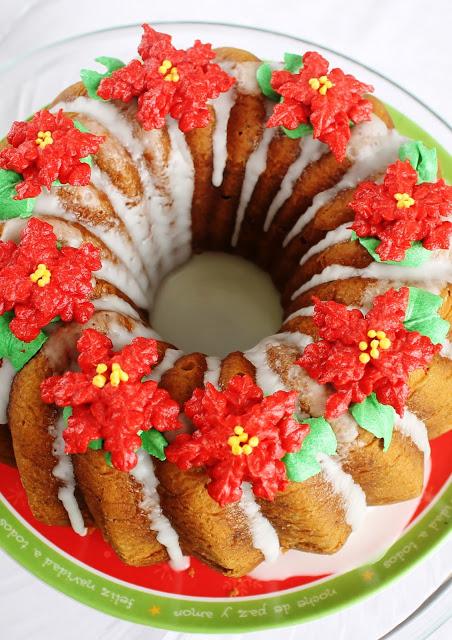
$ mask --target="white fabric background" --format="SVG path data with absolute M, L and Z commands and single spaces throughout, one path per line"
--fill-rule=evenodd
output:
M 68 16 L 68 3 L 57 0 L 0 0 L 0 65 L 7 63 L 26 51 L 76 34 L 116 25 L 163 20 L 196 20 L 226 22 L 273 29 L 317 42 L 361 61 L 398 83 L 431 107 L 443 120 L 450 121 L 452 92 L 450 35 L 452 20 L 452 2 L 445 0 L 339 0 L 227 0 L 221 4 L 216 0 L 174 0 L 159 2 L 152 0 L 75 0 L 69 5 L 73 12 Z M 452 620 L 446 621 L 452 612 L 452 588 L 443 587 L 439 596 L 421 610 L 408 622 L 390 635 L 386 635 L 409 616 L 448 579 L 452 562 L 452 541 L 448 540 L 426 560 L 384 591 L 338 614 L 299 627 L 239 636 L 248 640 L 315 640 L 375 640 L 384 636 L 400 640 L 418 640 L 428 637 L 440 640 L 452 637 Z M 181 640 L 181 634 L 150 629 L 117 620 L 81 605 L 40 582 L 2 553 L 0 557 L 0 603 L 1 635 L 9 640 L 79 640 Z M 184 636 L 184 640 L 200 638 L 220 640 L 221 636 Z M 52 18 L 50 23 L 46 17 L 50 8 Z

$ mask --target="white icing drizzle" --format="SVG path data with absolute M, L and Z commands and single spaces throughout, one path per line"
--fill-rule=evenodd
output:
M 352 231 L 350 228 L 351 223 L 347 222 L 333 230 L 329 231 L 324 238 L 310 248 L 301 259 L 299 264 L 302 265 L 314 255 L 316 255 L 328 248 L 334 245 L 350 240 Z
M 280 344 L 281 341 L 276 334 L 262 340 L 253 348 L 244 353 L 245 357 L 256 367 L 256 382 L 265 394 L 270 394 L 276 391 L 287 389 L 280 377 L 270 366 L 268 361 L 267 352 L 269 347 Z
M 132 130 L 130 125 L 122 114 L 113 103 L 90 99 L 84 96 L 79 96 L 75 100 L 67 102 L 60 102 L 52 108 L 53 112 L 63 109 L 64 111 L 81 113 L 91 117 L 96 120 L 106 129 L 112 133 L 129 152 L 134 160 L 141 157 L 143 152 L 142 142 L 133 136 Z
M 257 70 L 261 63 L 260 61 L 246 61 L 236 62 L 238 61 L 224 60 L 217 63 L 230 75 L 234 76 L 236 79 L 236 87 L 241 93 L 249 95 L 262 95 L 257 81 L 256 74 Z
M 309 317 L 313 315 L 314 310 L 314 306 L 310 305 L 312 306 L 303 307 L 293 312 L 283 320 L 285 321 L 283 322 L 287 322 L 291 320 L 296 317 L 302 316 L 305 317 Z
M 147 296 L 135 281 L 122 263 L 114 263 L 110 260 L 102 258 L 102 264 L 101 269 L 95 272 L 96 277 L 107 282 L 122 291 L 127 292 L 128 297 L 140 308 L 147 308 L 149 294 Z
M 358 268 L 336 264 L 327 266 L 321 273 L 314 274 L 312 278 L 297 289 L 292 295 L 292 300 L 312 288 L 324 283 L 337 280 L 343 280 L 355 277 L 404 282 L 422 282 L 424 288 L 439 292 L 444 284 L 452 281 L 452 262 L 448 259 L 441 259 L 441 256 L 435 256 L 436 252 L 432 252 L 432 258 L 420 269 L 416 267 L 406 267 L 373 262 L 365 268 Z
M 177 349 L 167 348 L 164 357 L 158 366 L 153 369 L 151 373 L 147 378 L 156 382 L 160 382 L 161 378 L 168 370 L 172 368 L 175 363 L 179 358 L 183 356 L 183 352 Z
M 231 242 L 232 246 L 236 246 L 239 238 L 242 224 L 246 210 L 260 176 L 265 171 L 267 164 L 267 156 L 269 146 L 276 132 L 276 128 L 264 128 L 261 141 L 249 157 L 246 166 L 239 204 L 236 215 L 234 232 Z M 268 100 L 266 103 L 266 119 L 268 118 L 275 103 Z
M 346 412 L 337 418 L 328 420 L 330 423 L 335 433 L 339 445 L 352 444 L 359 435 L 358 428 L 358 424 L 350 413 Z
M 91 170 L 91 182 L 98 189 L 106 194 L 117 215 L 124 224 L 133 241 L 133 245 L 137 250 L 140 256 L 145 269 L 149 271 L 152 277 L 152 266 L 148 258 L 152 251 L 151 236 L 151 231 L 146 211 L 144 198 L 137 204 L 133 205 L 124 193 L 118 190 L 112 182 L 107 174 L 94 165 Z
M 365 495 L 360 486 L 355 483 L 350 475 L 344 472 L 336 460 L 324 454 L 321 453 L 316 456 L 321 466 L 322 472 L 328 482 L 332 485 L 335 492 L 340 495 L 343 503 L 345 520 L 353 530 L 357 529 L 361 523 L 364 517 L 366 509 L 366 500 Z
M 256 501 L 250 484 L 246 482 L 242 482 L 242 496 L 239 503 L 240 507 L 246 516 L 254 547 L 263 553 L 265 561 L 273 562 L 278 559 L 280 548 L 279 540 L 276 531 L 269 521 L 262 513 L 260 507 Z
M 426 426 L 416 415 L 405 408 L 403 418 L 397 417 L 395 428 L 404 435 L 410 438 L 419 450 L 423 452 L 427 457 L 430 453 L 430 446 Z
M 373 144 L 363 145 L 360 152 L 356 154 L 355 161 L 339 182 L 329 189 L 318 193 L 314 198 L 310 207 L 299 218 L 292 229 L 286 237 L 283 244 L 285 246 L 314 218 L 319 209 L 334 199 L 337 194 L 343 190 L 353 188 L 366 178 L 385 168 L 389 164 L 398 158 L 398 150 L 404 139 L 393 129 L 389 131 L 383 123 L 383 128 L 375 125 L 377 121 L 382 122 L 374 116 L 370 122 L 358 125 L 353 128 L 361 132 L 359 140 L 364 138 L 363 130 L 365 129 L 369 135 L 374 131 Z M 353 130 L 352 137 L 356 136 L 357 132 Z
M 4 221 L 2 220 L 3 228 L 0 232 L 0 237 L 3 242 L 12 241 L 18 243 L 20 238 L 20 234 L 26 225 L 28 219 L 22 218 L 15 218 Z
M 300 155 L 289 168 L 281 183 L 279 190 L 271 204 L 268 210 L 263 230 L 267 232 L 276 214 L 286 201 L 291 197 L 295 185 L 306 167 L 317 160 L 328 151 L 328 147 L 310 136 L 300 139 Z
M 113 344 L 114 350 L 120 350 L 126 345 L 130 343 L 133 338 L 138 337 L 143 337 L 157 340 L 161 340 L 160 336 L 153 330 L 140 322 L 135 322 L 130 330 L 114 320 L 108 324 L 108 334 Z
M 12 383 L 16 374 L 16 371 L 10 361 L 6 359 L 3 359 L 0 365 L 0 424 L 7 424 L 8 421 L 7 412 Z
M 285 332 L 278 335 L 284 336 L 285 340 L 291 344 L 297 347 L 300 353 L 302 353 L 307 345 L 311 344 L 313 340 L 311 336 L 302 333 L 298 331 L 292 332 Z
M 137 450 L 138 462 L 134 469 L 130 472 L 131 476 L 141 485 L 142 500 L 139 507 L 146 513 L 149 519 L 151 529 L 157 533 L 156 539 L 167 549 L 171 567 L 176 571 L 182 571 L 188 568 L 190 563 L 189 558 L 183 555 L 179 542 L 179 538 L 177 533 L 172 526 L 170 522 L 163 513 L 161 508 L 159 495 L 157 489 L 158 481 L 154 471 L 154 466 L 150 456 L 143 449 Z
M 215 187 L 219 187 L 223 181 L 223 175 L 227 160 L 227 127 L 231 110 L 235 102 L 236 92 L 236 87 L 234 86 L 228 91 L 223 93 L 217 98 L 211 102 L 215 112 L 215 125 L 212 139 L 213 157 L 213 164 L 212 183 Z
M 303 368 L 298 365 L 294 364 L 289 371 L 289 378 L 291 382 L 290 388 L 295 389 L 300 392 L 300 395 L 308 405 L 310 414 L 314 417 L 319 417 L 324 415 L 325 411 L 326 403 L 328 396 L 326 385 L 322 385 L 313 380 Z
M 130 154 L 139 172 L 140 177 L 145 193 L 146 200 L 149 201 L 149 184 L 151 181 L 151 176 L 145 165 L 143 157 L 144 151 L 144 146 L 142 140 L 133 135 L 133 129 L 131 124 L 124 115 L 113 103 L 94 100 L 81 96 L 70 102 L 60 102 L 53 108 L 53 112 L 61 108 L 66 111 L 74 112 L 75 111 L 88 116 L 100 123 L 104 128 L 110 132 Z M 153 139 L 160 132 L 153 131 L 142 134 Z
M 270 394 L 276 391 L 287 389 L 280 377 L 269 365 L 267 352 L 269 347 L 284 344 L 291 344 L 295 346 L 302 352 L 306 346 L 312 342 L 312 338 L 299 332 L 287 332 L 273 335 L 263 339 L 253 348 L 243 354 L 256 368 L 256 382 L 262 389 L 265 394 Z
M 448 340 L 446 340 L 441 349 L 440 354 L 443 357 L 452 360 L 452 343 Z
M 135 309 L 125 300 L 118 296 L 107 294 L 99 298 L 92 301 L 96 311 L 112 311 L 126 315 L 136 320 L 140 319 L 139 315 Z
M 165 273 L 173 268 L 189 259 L 191 252 L 191 212 L 194 187 L 194 177 L 195 173 L 192 156 L 184 135 L 180 130 L 177 121 L 168 117 L 167 122 L 168 133 L 171 141 L 171 150 L 167 173 L 170 186 L 171 200 L 170 214 L 168 223 L 173 252 L 172 262 L 163 256 L 165 264 Z
M 388 129 L 385 123 L 376 114 L 372 113 L 371 119 L 354 126 L 351 132 L 351 136 L 347 146 L 346 154 L 348 159 L 355 161 L 363 158 L 378 152 L 382 145 L 382 141 L 388 134 Z M 400 144 L 406 139 L 399 136 Z M 395 131 L 392 129 L 390 132 Z
M 212 356 L 207 356 L 206 359 L 207 369 L 204 376 L 204 385 L 209 382 L 210 383 L 217 388 L 219 387 L 219 380 L 221 368 L 221 361 L 218 357 Z
M 62 483 L 58 491 L 58 498 L 62 503 L 68 515 L 72 527 L 75 532 L 82 536 L 87 535 L 87 530 L 84 524 L 83 516 L 75 496 L 75 480 L 71 456 L 65 453 L 65 442 L 63 436 L 63 432 L 67 426 L 62 413 L 61 413 L 56 424 L 49 428 L 49 432 L 54 437 L 52 452 L 58 461 L 52 471 L 53 476 Z
M 157 130 L 146 132 L 142 131 L 140 139 L 134 135 L 132 124 L 116 106 L 110 103 L 91 100 L 82 96 L 73 101 L 56 105 L 55 109 L 62 108 L 68 111 L 76 111 L 92 117 L 114 135 L 130 154 L 139 173 L 144 192 L 143 206 L 149 221 L 150 231 L 149 241 L 152 249 L 146 259 L 147 272 L 151 281 L 152 292 L 148 293 L 147 300 L 152 297 L 161 277 L 170 270 L 185 260 L 189 253 L 187 249 L 191 244 L 191 218 L 183 213 L 190 212 L 194 181 L 193 163 L 184 137 L 177 129 L 177 123 L 168 119 L 168 132 L 171 143 L 169 166 L 165 167 L 162 151 L 161 131 Z M 162 175 L 152 175 L 150 168 L 144 157 L 144 153 L 147 148 L 156 160 L 156 165 L 162 168 Z M 174 238 L 178 242 L 173 244 Z

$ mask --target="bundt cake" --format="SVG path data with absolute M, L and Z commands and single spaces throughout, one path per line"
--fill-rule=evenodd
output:
M 285 54 L 283 63 L 264 63 L 247 51 L 196 43 L 187 50 L 176 49 L 168 36 L 145 26 L 137 58 L 126 64 L 114 58 L 98 58 L 107 71 L 81 70 L 82 81 L 67 88 L 46 108 L 26 122 L 14 122 L 0 153 L 0 444 L 2 461 L 17 465 L 34 517 L 49 525 L 70 525 L 82 536 L 90 525 L 98 527 L 124 563 L 140 566 L 166 561 L 183 571 L 193 555 L 228 576 L 243 576 L 265 559 L 274 561 L 281 550 L 296 549 L 325 554 L 335 553 L 359 525 L 366 505 L 382 505 L 414 498 L 422 492 L 429 440 L 449 430 L 452 411 L 452 352 L 447 337 L 452 310 L 452 265 L 450 253 L 452 190 L 439 176 L 435 151 L 398 134 L 383 104 L 369 95 L 373 88 L 329 65 L 319 53 Z M 149 326 L 148 315 L 161 279 L 196 253 L 207 251 L 231 252 L 246 258 L 269 272 L 281 294 L 284 321 L 280 331 L 246 352 L 233 352 L 223 359 L 200 353 L 184 353 L 161 339 Z

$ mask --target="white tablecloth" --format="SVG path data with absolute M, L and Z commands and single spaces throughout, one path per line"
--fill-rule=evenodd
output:
M 68 15 L 65 2 L 1 0 L 0 41 L 0 65 L 28 50 L 73 35 L 102 28 L 141 21 L 178 20 L 194 20 L 243 24 L 276 30 L 317 42 L 361 61 L 390 78 L 425 102 L 445 120 L 450 121 L 452 97 L 450 76 L 452 5 L 449 0 L 351 0 L 345 3 L 334 0 L 252 0 L 227 0 L 223 3 L 208 0 L 158 2 L 147 0 L 110 0 L 107 12 L 94 0 L 73 0 L 73 14 Z M 443 640 L 452 637 L 452 621 L 447 619 L 452 609 L 452 589 L 445 586 L 452 564 L 452 540 L 438 548 L 422 563 L 382 592 L 340 613 L 302 626 L 241 636 L 249 640 L 308 640 L 322 638 L 326 640 L 374 640 L 383 636 L 401 640 L 415 640 L 427 637 Z M 2 553 L 0 559 L 0 620 L 1 636 L 13 640 L 164 640 L 181 640 L 181 634 L 146 628 L 121 621 L 90 609 L 53 590 L 33 577 Z M 221 636 L 184 636 L 184 640 L 213 638 L 220 640 Z M 51 29 L 45 19 L 49 6 L 52 11 Z M 439 593 L 417 612 L 418 607 L 439 589 Z M 385 635 L 413 614 L 412 618 L 391 634 Z

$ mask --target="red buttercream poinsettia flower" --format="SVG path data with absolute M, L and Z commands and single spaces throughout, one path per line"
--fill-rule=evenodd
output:
M 0 168 L 14 171 L 22 175 L 24 180 L 16 185 L 17 200 L 39 196 L 43 187 L 49 189 L 54 181 L 58 180 L 63 184 L 81 186 L 89 184 L 91 173 L 89 164 L 80 160 L 86 156 L 97 153 L 104 138 L 77 129 L 71 119 L 64 115 L 62 110 L 55 114 L 43 110 L 36 113 L 30 121 L 14 121 L 7 138 L 9 145 L 0 151 Z
M 196 389 L 192 397 L 185 405 L 185 413 L 192 421 L 196 428 L 193 434 L 181 434 L 166 449 L 167 460 L 176 464 L 184 471 L 196 467 L 204 467 L 211 480 L 207 486 L 209 494 L 222 506 L 240 500 L 242 493 L 241 485 L 243 481 L 251 482 L 255 495 L 272 501 L 277 491 L 284 490 L 288 482 L 284 463 L 280 461 L 286 453 L 298 451 L 309 430 L 309 426 L 300 424 L 293 417 L 296 408 L 297 392 L 279 391 L 264 398 L 262 390 L 255 384 L 250 376 L 236 375 L 222 392 L 208 382 L 205 389 Z
M 171 42 L 171 36 L 156 31 L 148 25 L 143 24 L 144 33 L 138 51 L 143 61 L 135 59 L 125 66 L 113 72 L 112 76 L 102 79 L 97 94 L 105 100 L 120 100 L 127 103 L 134 97 L 138 98 L 137 119 L 145 130 L 162 128 L 165 124 L 165 117 L 169 115 L 179 121 L 179 128 L 184 132 L 207 125 L 212 119 L 206 101 L 219 97 L 220 93 L 228 91 L 236 81 L 212 61 L 216 56 L 210 44 L 203 44 L 198 40 L 187 50 L 176 49 Z
M 329 62 L 316 52 L 308 52 L 303 55 L 303 65 L 298 73 L 292 73 L 286 70 L 273 71 L 271 79 L 271 87 L 284 98 L 275 107 L 266 127 L 283 126 L 291 130 L 296 129 L 301 124 L 311 124 L 313 128 L 313 136 L 328 145 L 338 161 L 344 160 L 347 144 L 350 138 L 350 121 L 356 124 L 371 119 L 372 103 L 363 97 L 364 93 L 373 91 L 373 87 L 357 80 L 353 75 L 345 74 L 337 67 L 328 72 Z
M 90 299 L 93 289 L 92 274 L 101 268 L 100 251 L 90 243 L 84 243 L 78 248 L 66 246 L 58 249 L 56 236 L 51 225 L 37 218 L 31 218 L 22 232 L 20 241 L 18 245 L 11 241 L 5 242 L 0 241 L 0 316 L 9 311 L 14 311 L 14 317 L 10 324 L 11 331 L 22 341 L 29 342 L 36 338 L 40 330 L 47 325 L 58 316 L 65 322 L 74 321 L 84 324 L 90 319 L 94 312 L 94 307 Z
M 405 253 L 414 241 L 421 241 L 425 249 L 448 249 L 450 244 L 450 236 L 452 232 L 452 223 L 444 218 L 452 213 L 452 187 L 447 185 L 442 179 L 434 183 L 426 182 L 417 185 L 418 175 L 408 160 L 403 162 L 399 160 L 387 167 L 383 184 L 368 181 L 361 183 L 356 190 L 350 205 L 356 215 L 352 228 L 359 237 L 372 236 L 382 240 L 376 250 L 382 260 L 402 261 L 405 257 Z
M 143 377 L 149 375 L 152 367 L 159 360 L 156 340 L 138 337 L 120 351 L 114 352 L 111 339 L 94 329 L 85 329 L 77 344 L 79 372 L 67 372 L 61 376 L 52 376 L 41 383 L 41 395 L 44 402 L 53 403 L 60 407 L 71 406 L 73 411 L 63 435 L 66 444 L 65 453 L 85 453 L 91 440 L 103 438 L 103 449 L 111 453 L 113 466 L 122 471 L 128 471 L 135 467 L 137 460 L 136 450 L 141 446 L 140 432 L 154 428 L 161 432 L 181 427 L 179 417 L 179 407 L 166 390 L 159 388 L 155 381 L 142 381 Z
M 402 416 L 409 391 L 408 376 L 412 371 L 426 367 L 440 349 L 440 345 L 434 345 L 431 340 L 415 331 L 408 331 L 403 325 L 409 298 L 409 288 L 403 287 L 399 290 L 391 289 L 382 295 L 376 296 L 372 308 L 365 316 L 357 309 L 350 310 L 344 305 L 331 301 L 324 302 L 314 297 L 314 321 L 319 330 L 320 340 L 307 346 L 297 364 L 304 368 L 312 378 L 322 384 L 330 383 L 336 390 L 328 399 L 326 409 L 326 418 L 335 418 L 344 413 L 352 402 L 361 402 L 374 391 L 380 403 L 391 405 Z

